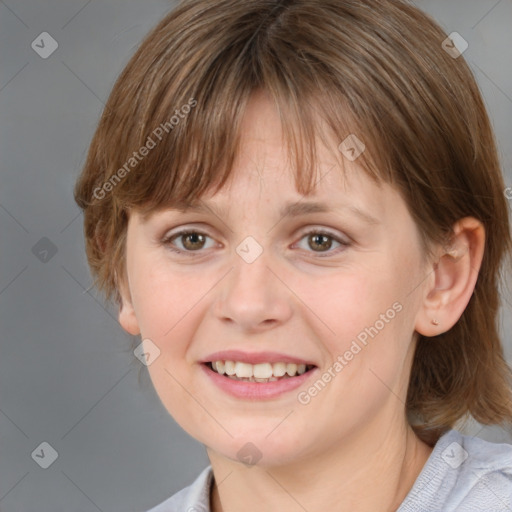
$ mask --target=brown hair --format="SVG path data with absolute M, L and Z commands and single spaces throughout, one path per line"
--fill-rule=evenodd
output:
M 249 98 L 257 89 L 269 93 L 279 111 L 290 157 L 295 157 L 297 191 L 306 195 L 314 188 L 316 162 L 315 137 L 322 137 L 326 126 L 340 143 L 352 132 L 365 142 L 366 150 L 357 161 L 375 181 L 393 184 L 402 195 L 419 229 L 427 255 L 435 243 L 445 243 L 455 221 L 470 215 L 480 220 L 486 229 L 485 254 L 473 295 L 463 315 L 451 330 L 433 338 L 418 337 L 407 399 L 407 412 L 420 418 L 414 428 L 421 438 L 431 444 L 458 420 L 470 414 L 483 424 L 512 422 L 511 371 L 505 362 L 498 332 L 500 269 L 512 247 L 505 191 L 493 133 L 477 84 L 462 56 L 455 58 L 441 47 L 447 36 L 431 18 L 402 0 L 191 0 L 182 2 L 151 31 L 122 72 L 111 93 L 93 139 L 82 174 L 76 183 L 75 200 L 84 211 L 84 227 L 87 256 L 97 287 L 121 305 L 118 283 L 125 283 L 125 240 L 129 208 L 148 215 L 159 209 L 189 203 L 213 188 L 219 191 L 229 177 L 239 145 L 241 120 Z

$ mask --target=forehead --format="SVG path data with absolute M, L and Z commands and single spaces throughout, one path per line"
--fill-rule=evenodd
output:
M 293 159 L 288 159 L 288 154 L 274 119 L 265 116 L 265 111 L 256 111 L 249 119 L 258 119 L 253 123 L 248 123 L 248 131 L 242 133 L 241 150 L 235 162 L 232 173 L 224 188 L 216 193 L 204 194 L 199 204 L 204 203 L 216 206 L 218 211 L 226 213 L 232 204 L 255 204 L 256 200 L 261 206 L 279 210 L 280 216 L 327 212 L 341 205 L 349 205 L 352 211 L 361 213 L 371 205 L 374 211 L 378 211 L 385 192 L 392 189 L 383 182 L 378 183 L 371 179 L 357 162 L 347 160 L 338 149 L 335 141 L 329 146 L 319 140 L 316 149 L 317 172 L 315 176 L 313 188 L 308 194 L 299 194 L 296 184 L 296 170 L 293 165 Z
M 378 185 L 367 176 L 365 172 L 352 162 L 342 168 L 338 165 L 320 161 L 320 177 L 312 192 L 307 195 L 301 195 L 295 187 L 294 174 L 289 166 L 269 165 L 262 166 L 259 171 L 255 173 L 251 159 L 240 159 L 233 171 L 229 182 L 219 191 L 206 193 L 187 202 L 169 204 L 141 219 L 143 223 L 153 217 L 165 216 L 166 212 L 199 213 L 223 219 L 231 219 L 243 215 L 275 217 L 279 219 L 308 216 L 314 214 L 339 214 L 353 218 L 371 227 L 380 224 L 401 199 L 396 191 L 385 183 Z
M 251 98 L 245 110 L 241 125 L 239 150 L 234 163 L 232 173 L 222 192 L 229 192 L 237 182 L 241 192 L 248 192 L 255 186 L 261 189 L 266 185 L 274 187 L 281 185 L 292 193 L 296 191 L 295 185 L 297 170 L 294 166 L 295 161 L 290 152 L 290 148 L 286 143 L 279 111 L 265 92 L 257 91 Z M 317 172 L 314 178 L 314 187 L 310 195 L 321 196 L 330 196 L 333 189 L 348 191 L 350 187 L 357 188 L 371 181 L 364 170 L 357 163 L 346 158 L 342 151 L 346 148 L 336 138 L 319 116 L 315 121 L 315 162 L 308 171 L 315 167 Z M 350 140 L 354 140 L 352 135 Z
M 278 109 L 266 93 L 259 91 L 253 94 L 245 109 L 240 128 L 240 145 L 228 179 L 220 190 L 216 191 L 211 187 L 191 200 L 164 204 L 156 210 L 142 216 L 146 220 L 162 210 L 194 211 L 214 214 L 226 218 L 234 206 L 242 208 L 247 205 L 261 209 L 269 208 L 283 216 L 326 212 L 342 206 L 360 214 L 367 210 L 366 220 L 371 221 L 379 216 L 380 199 L 385 189 L 385 183 L 372 180 L 358 162 L 346 158 L 340 149 L 340 143 L 318 118 L 315 134 L 315 165 L 316 173 L 313 177 L 313 189 L 306 195 L 297 191 L 297 170 L 282 131 L 283 127 Z M 376 215 L 370 215 L 368 210 L 372 210 Z

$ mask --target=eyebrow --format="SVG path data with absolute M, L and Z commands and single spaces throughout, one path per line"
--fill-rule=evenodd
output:
M 315 213 L 335 213 L 339 209 L 331 207 L 324 203 L 318 202 L 297 201 L 287 203 L 280 209 L 280 219 L 289 216 L 297 216 Z M 212 212 L 216 215 L 223 218 L 227 215 L 226 208 L 202 202 L 179 206 L 174 208 L 184 212 L 188 211 L 199 212 Z M 338 206 L 351 212 L 365 222 L 371 225 L 377 225 L 381 223 L 374 217 L 354 205 L 348 204 L 342 204 Z
M 296 216 L 314 213 L 329 213 L 336 212 L 337 208 L 333 208 L 323 203 L 298 201 L 293 203 L 288 203 L 282 208 L 280 213 L 282 217 L 289 216 Z M 368 213 L 355 206 L 356 205 L 340 205 L 341 208 L 348 210 L 369 224 L 376 225 L 380 223 L 379 221 Z

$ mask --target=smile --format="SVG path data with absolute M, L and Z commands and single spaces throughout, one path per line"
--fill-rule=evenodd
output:
M 213 361 L 205 361 L 200 366 L 214 387 L 227 394 L 238 399 L 247 400 L 266 400 L 279 398 L 304 385 L 307 380 L 317 373 L 318 367 L 314 365 L 289 362 L 260 362 L 253 364 L 246 362 L 231 360 L 217 359 Z
M 224 375 L 234 380 L 262 383 L 273 382 L 283 379 L 291 378 L 305 373 L 313 368 L 313 365 L 279 362 L 273 363 L 265 362 L 256 364 L 252 364 L 239 361 L 233 361 L 229 360 L 223 361 L 219 360 L 208 363 L 211 369 L 220 375 Z

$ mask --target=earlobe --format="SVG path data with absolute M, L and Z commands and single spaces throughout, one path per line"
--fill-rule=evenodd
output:
M 438 261 L 432 265 L 432 278 L 428 280 L 428 287 L 416 320 L 415 330 L 425 336 L 435 336 L 447 331 L 453 327 L 462 315 L 469 302 L 474 290 L 483 258 L 485 243 L 485 230 L 481 222 L 471 217 L 467 217 L 460 220 L 454 225 L 452 237 L 449 246 L 440 247 L 438 254 Z
M 116 274 L 116 281 L 122 301 L 119 311 L 119 322 L 125 331 L 132 335 L 140 335 L 140 330 L 136 316 L 128 286 L 123 282 L 118 282 L 117 273 Z

